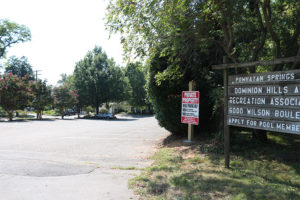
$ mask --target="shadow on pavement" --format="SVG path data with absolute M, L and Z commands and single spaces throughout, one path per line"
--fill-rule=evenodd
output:
M 124 118 L 110 119 L 88 119 L 80 118 L 80 119 L 84 120 L 88 120 L 103 121 L 113 121 L 111 122 L 115 121 L 119 121 L 117 122 L 122 121 L 135 121 L 138 119 L 130 118 Z
M 13 121 L 9 121 L 1 119 L 0 118 L 0 123 L 13 123 L 24 122 L 39 121 L 48 121 L 52 122 L 56 120 L 57 119 L 52 119 L 46 118 L 44 119 L 14 119 Z
M 121 116 L 135 118 L 149 118 L 155 116 L 153 115 L 143 115 L 131 114 L 127 114 L 125 115 L 119 115 Z
M 91 119 L 85 118 L 66 118 L 62 119 L 59 117 L 55 118 L 51 118 L 35 119 L 31 118 L 25 119 L 13 119 L 13 121 L 9 121 L 6 119 L 0 119 L 0 123 L 10 123 L 23 122 L 40 121 L 48 121 L 52 122 L 56 120 L 63 120 L 67 121 L 80 120 L 92 120 L 117 121 L 135 121 L 142 118 L 149 118 L 154 116 L 152 115 L 137 115 L 129 114 L 127 115 L 120 115 L 120 117 L 116 119 L 95 119 L 89 118 Z M 127 117 L 129 118 L 124 118 Z

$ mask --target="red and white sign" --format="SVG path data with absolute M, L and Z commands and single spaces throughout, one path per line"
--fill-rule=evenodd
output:
M 183 91 L 182 94 L 182 102 L 181 121 L 183 123 L 185 123 L 197 125 L 199 124 L 199 91 Z

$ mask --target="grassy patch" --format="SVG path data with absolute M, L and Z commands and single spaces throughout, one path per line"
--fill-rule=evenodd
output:
M 299 146 L 300 143 L 299 136 L 276 134 L 269 135 L 269 144 L 261 144 L 253 143 L 250 139 L 249 133 L 243 132 L 243 133 L 234 135 L 232 139 L 231 168 L 229 169 L 224 168 L 224 160 L 222 152 L 222 146 L 218 144 L 215 140 L 207 140 L 191 146 L 171 145 L 162 147 L 153 157 L 154 163 L 142 171 L 142 173 L 130 181 L 130 186 L 139 194 L 141 199 L 172 199 L 185 200 L 209 199 L 213 200 L 218 199 L 231 199 L 240 200 L 253 199 L 260 200 L 271 199 L 275 200 L 290 199 L 300 199 L 300 161 L 297 157 L 300 151 Z
M 125 166 L 127 167 L 119 166 L 115 166 L 111 167 L 111 169 L 118 170 L 139 170 L 137 167 L 133 166 Z

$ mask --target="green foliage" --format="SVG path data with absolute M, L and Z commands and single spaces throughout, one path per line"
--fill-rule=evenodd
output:
M 195 90 L 200 90 L 200 106 L 199 127 L 196 128 L 196 132 L 200 130 L 207 130 L 212 128 L 216 128 L 211 119 L 214 117 L 212 110 L 214 105 L 214 98 L 211 94 L 215 85 L 214 81 L 215 75 L 209 72 L 204 68 L 198 66 L 197 61 L 201 59 L 201 63 L 209 63 L 209 59 L 211 55 L 201 55 L 201 57 L 195 56 L 194 59 L 195 63 L 190 63 L 190 67 L 186 71 L 183 76 L 171 76 L 166 79 L 161 79 L 156 75 L 167 70 L 170 66 L 168 57 L 162 57 L 158 56 L 151 58 L 149 65 L 149 69 L 148 92 L 155 111 L 155 114 L 160 124 L 172 133 L 186 135 L 186 125 L 181 123 L 181 93 L 188 90 L 188 84 L 190 80 L 194 80 L 196 82 L 196 86 Z
M 88 52 L 86 56 L 76 64 L 74 72 L 74 87 L 78 90 L 79 98 L 79 103 L 81 107 L 91 105 L 95 108 L 97 113 L 99 112 L 99 106 L 104 103 L 113 102 L 119 102 L 125 100 L 127 97 L 127 92 L 128 84 L 125 80 L 125 77 L 121 69 L 115 65 L 114 61 L 108 58 L 106 54 L 101 47 L 95 47 L 92 51 Z
M 87 106 L 83 108 L 85 109 L 84 110 L 88 112 L 93 112 L 94 110 L 92 106 Z
M 56 116 L 60 116 L 60 113 L 58 113 L 54 110 L 45 110 L 47 111 L 43 111 L 44 116 L 45 115 Z
M 1 58 L 5 55 L 7 48 L 11 47 L 14 44 L 21 42 L 25 42 L 31 40 L 31 35 L 30 31 L 26 26 L 15 23 L 5 19 L 0 19 L 0 58 Z
M 72 89 L 75 90 L 75 85 L 74 85 L 75 83 L 74 76 L 73 74 L 69 75 L 68 75 L 64 73 L 63 73 L 59 76 L 61 76 L 61 78 L 57 83 L 60 85 L 66 85 Z
M 64 113 L 66 109 L 72 107 L 78 103 L 77 96 L 78 96 L 76 91 L 72 91 L 68 86 L 61 86 L 53 89 L 54 105 L 59 111 L 63 120 L 64 116 Z
M 51 92 L 52 90 L 50 86 L 47 86 L 46 81 L 43 81 L 39 80 L 32 84 L 31 88 L 33 95 L 32 107 L 34 108 L 37 114 L 37 118 L 40 119 L 41 119 L 42 116 L 41 113 L 46 107 L 51 105 L 53 103 L 53 99 L 51 95 Z
M 129 101 L 128 101 L 131 106 L 138 107 L 146 106 L 146 92 L 145 88 L 146 82 L 145 75 L 145 71 L 143 71 L 141 63 L 128 63 L 125 69 L 125 74 L 129 81 L 130 87 L 130 94 Z
M 100 113 L 108 113 L 108 110 L 105 108 L 101 108 L 99 112 Z
M 180 100 L 169 96 L 179 96 L 182 90 L 186 90 L 188 81 L 195 80 L 199 91 L 201 100 L 200 115 L 200 127 L 208 128 L 209 125 L 220 128 L 220 124 L 216 125 L 210 122 L 219 120 L 222 102 L 219 98 L 223 96 L 220 87 L 223 83 L 219 72 L 213 73 L 209 70 L 212 64 L 219 64 L 223 62 L 223 56 L 227 56 L 230 62 L 236 63 L 283 57 L 294 56 L 300 51 L 298 42 L 300 34 L 300 1 L 296 0 L 285 1 L 281 0 L 239 0 L 235 1 L 219 0 L 200 1 L 186 0 L 147 0 L 143 1 L 121 0 L 112 0 L 107 9 L 107 28 L 112 32 L 119 32 L 122 36 L 122 41 L 125 52 L 129 58 L 133 56 L 148 57 L 150 74 L 148 86 L 148 91 L 160 124 L 173 132 L 182 132 L 182 126 L 180 122 Z M 299 63 L 294 65 L 278 65 L 269 67 L 258 67 L 257 71 L 262 71 L 299 68 Z M 234 70 L 229 73 L 247 73 L 247 70 Z M 248 71 L 252 73 L 257 69 L 252 68 Z
M 155 75 L 159 72 L 164 70 L 167 66 L 166 59 L 162 58 L 156 58 L 150 63 L 149 70 L 149 78 L 147 88 L 149 94 L 150 100 L 153 106 L 155 112 L 155 116 L 158 120 L 159 124 L 164 127 L 172 133 L 175 134 L 182 134 L 185 132 L 186 126 L 181 123 L 181 112 L 180 114 L 181 106 L 181 91 L 186 90 L 186 82 L 182 80 L 176 81 L 163 81 L 158 85 L 156 82 Z
M 27 105 L 28 105 L 30 98 L 32 97 L 31 88 L 32 81 L 28 81 L 29 77 L 30 76 L 20 77 L 16 76 L 18 75 L 14 75 L 11 73 L 7 74 L 4 74 L 2 77 L 0 74 L 0 104 L 4 110 L 8 113 L 9 120 L 11 121 L 13 116 L 13 112 L 18 109 L 20 109 Z
M 11 73 L 20 77 L 25 77 L 23 76 L 28 75 L 32 81 L 33 79 L 33 72 L 32 67 L 28 61 L 29 60 L 25 57 L 18 58 L 15 56 L 11 56 L 5 64 L 5 72 L 8 73 L 12 72 Z
M 0 105 L 0 117 L 2 117 L 6 116 L 6 112 Z

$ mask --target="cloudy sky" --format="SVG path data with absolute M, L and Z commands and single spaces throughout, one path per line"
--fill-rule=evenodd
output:
M 83 58 L 88 51 L 93 49 L 95 45 L 100 45 L 108 55 L 109 57 L 113 57 L 116 62 L 122 66 L 122 49 L 118 35 L 113 35 L 109 40 L 109 32 L 105 30 L 104 22 L 105 11 L 108 0 L 0 0 L 0 19 L 8 19 L 19 24 L 25 25 L 31 30 L 32 40 L 29 42 L 17 44 L 8 50 L 7 58 L 15 54 L 17 57 L 26 56 L 34 70 L 41 70 L 39 78 L 47 79 L 49 83 L 55 85 L 60 78 L 60 74 L 65 73 L 72 74 L 76 62 Z

